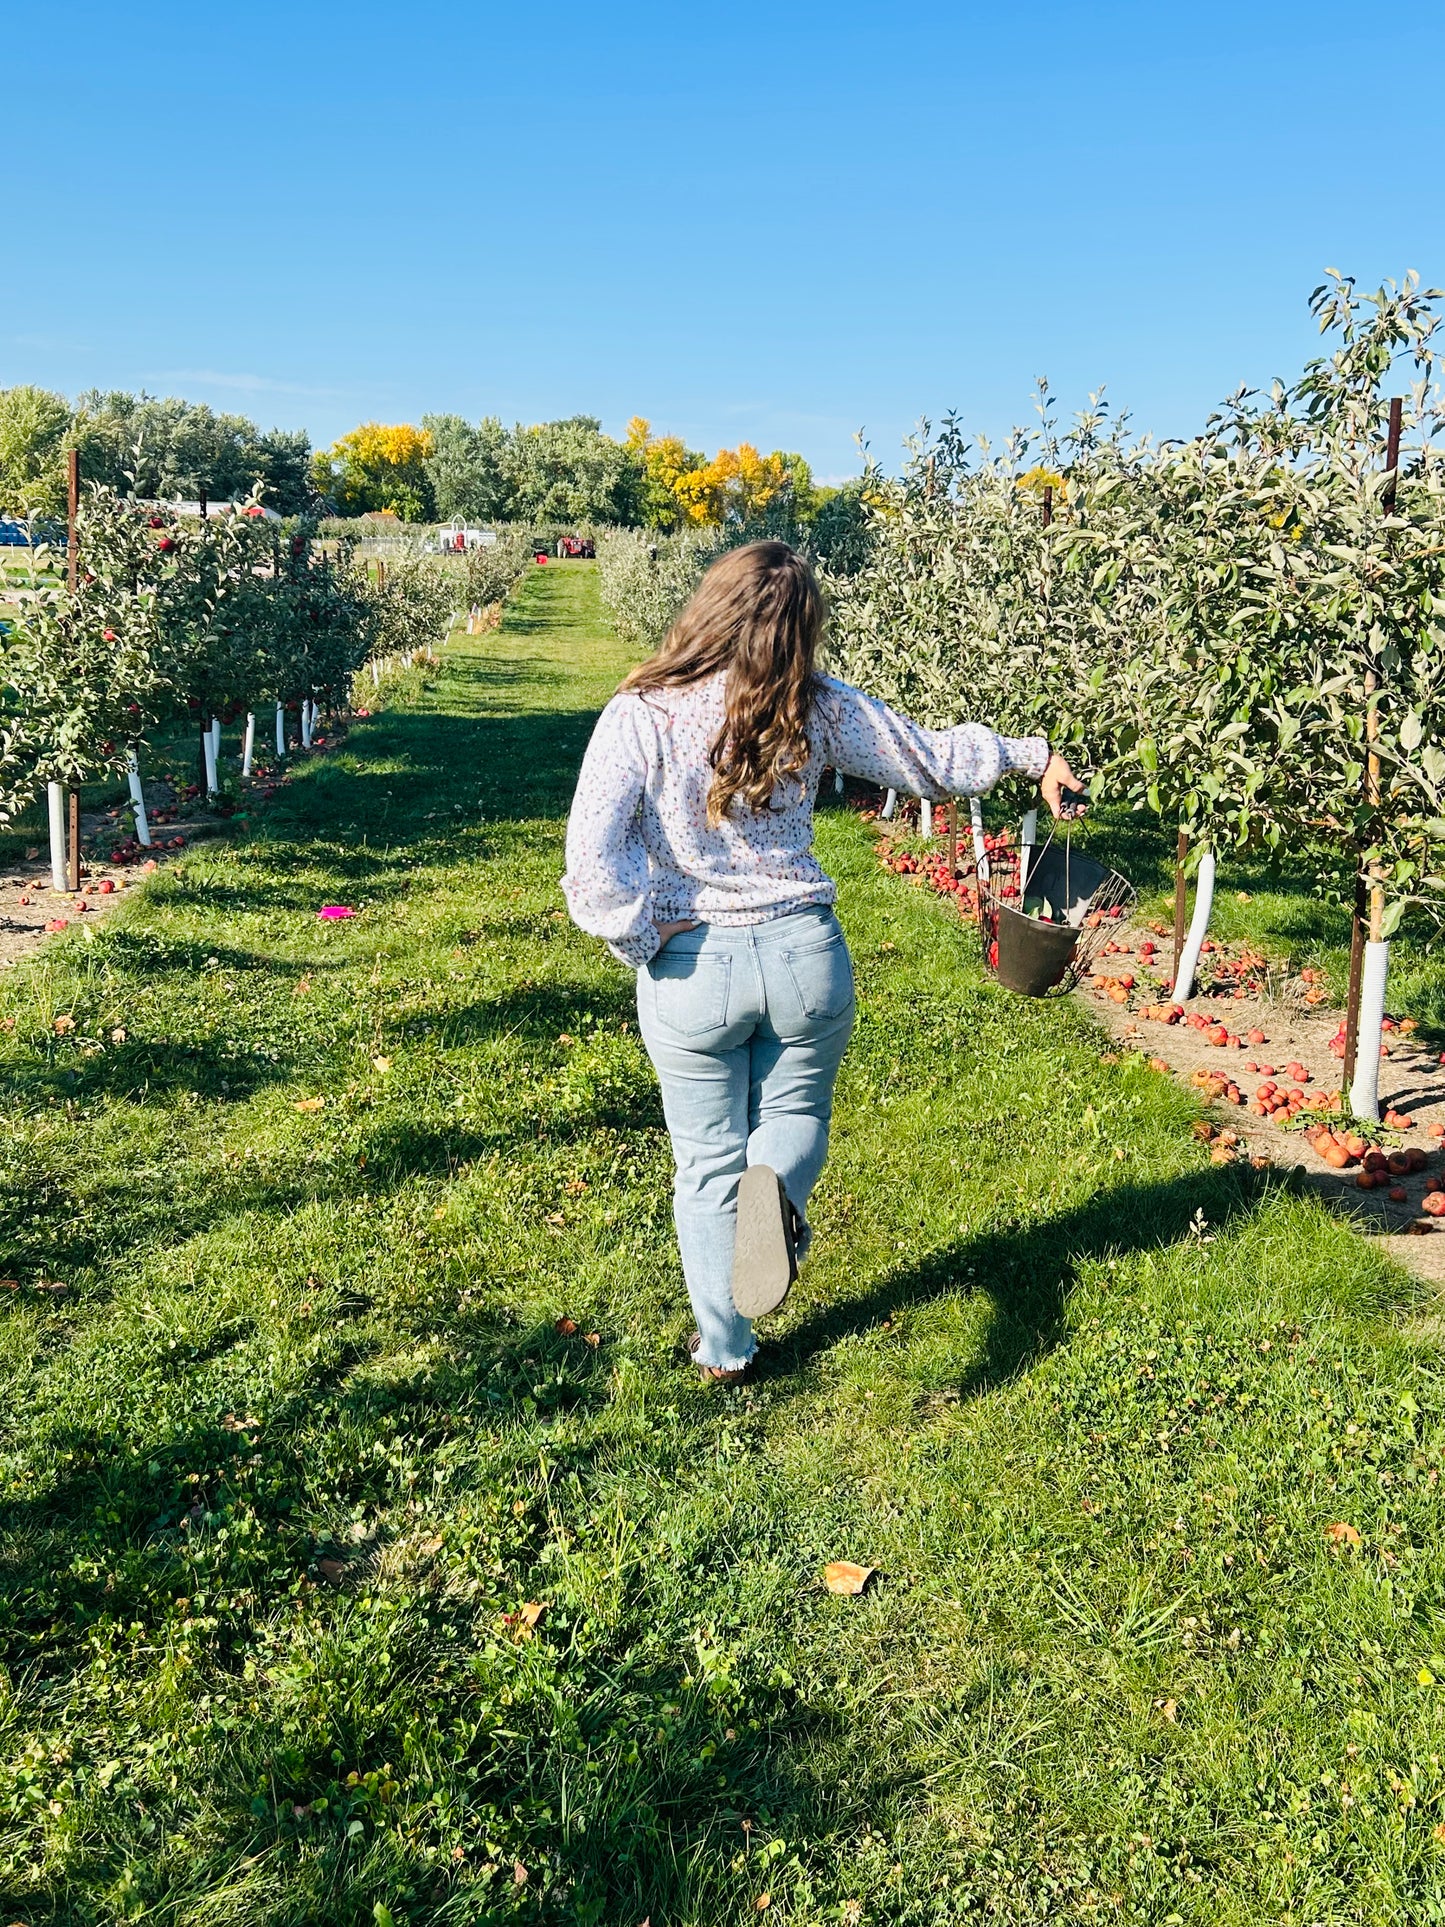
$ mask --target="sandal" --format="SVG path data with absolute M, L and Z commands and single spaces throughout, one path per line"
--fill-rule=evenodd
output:
M 737 1197 L 737 1228 L 732 1283 L 733 1303 L 739 1315 L 753 1320 L 778 1310 L 798 1275 L 796 1244 L 798 1217 L 775 1170 L 765 1165 L 749 1166 L 740 1179 Z
M 701 1344 L 700 1332 L 693 1331 L 688 1340 L 688 1351 L 698 1372 L 705 1381 L 729 1384 L 735 1384 L 745 1380 L 751 1363 L 735 1368 L 727 1368 L 706 1364 L 698 1361 L 696 1356 Z

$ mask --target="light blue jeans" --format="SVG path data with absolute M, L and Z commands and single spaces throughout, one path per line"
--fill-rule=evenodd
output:
M 805 1208 L 826 1158 L 835 1078 L 855 1020 L 853 972 L 843 932 L 830 908 L 812 908 L 742 927 L 705 926 L 676 935 L 637 977 L 641 1035 L 658 1075 L 675 1161 L 674 1211 L 684 1274 L 701 1341 L 697 1362 L 731 1369 L 747 1363 L 756 1348 L 751 1323 L 735 1311 L 731 1289 L 738 1181 L 748 1165 L 765 1164 L 776 1170 L 802 1223 L 798 1249 L 801 1258 L 809 1237 Z

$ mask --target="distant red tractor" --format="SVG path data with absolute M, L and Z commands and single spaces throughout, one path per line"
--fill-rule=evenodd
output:
M 584 538 L 576 536 L 563 536 L 557 541 L 557 555 L 559 559 L 594 559 L 596 554 L 595 541 L 591 538 Z

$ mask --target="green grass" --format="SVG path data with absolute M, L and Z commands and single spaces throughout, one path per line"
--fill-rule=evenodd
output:
M 191 853 L 86 941 L 66 938 L 0 987 L 0 1204 L 10 1289 L 0 1299 L 0 1920 L 40 1923 L 559 1923 L 667 1927 L 778 1922 L 1414 1923 L 1445 1920 L 1445 1580 L 1438 1485 L 1445 1404 L 1438 1353 L 1410 1335 L 1405 1279 L 1310 1201 L 1205 1165 L 1185 1094 L 1132 1062 L 1110 1065 L 1076 1010 L 1015 1001 L 984 982 L 957 917 L 877 868 L 866 827 L 839 811 L 819 822 L 857 958 L 863 1018 L 842 1079 L 836 1149 L 818 1198 L 819 1247 L 751 1387 L 703 1387 L 679 1361 L 688 1321 L 669 1225 L 667 1148 L 623 973 L 561 915 L 562 816 L 592 716 L 623 668 L 586 567 L 537 571 L 498 636 L 453 641 L 436 684 L 297 776 L 248 842 Z M 833 1598 L 818 1581 L 834 1557 L 880 1568 L 862 1599 Z M 355 904 L 351 924 L 317 924 L 325 901 Z

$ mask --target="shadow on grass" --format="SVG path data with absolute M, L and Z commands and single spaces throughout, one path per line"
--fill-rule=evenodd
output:
M 1072 1211 L 1031 1224 L 1009 1226 L 939 1248 L 915 1265 L 886 1276 L 861 1293 L 811 1311 L 760 1353 L 755 1382 L 789 1378 L 839 1343 L 878 1328 L 896 1312 L 961 1291 L 988 1296 L 994 1306 L 984 1352 L 957 1388 L 960 1397 L 971 1397 L 1012 1379 L 1059 1342 L 1066 1328 L 1066 1307 L 1081 1264 L 1098 1258 L 1162 1248 L 1187 1238 L 1199 1212 L 1215 1228 L 1254 1206 L 1269 1185 L 1264 1175 L 1232 1168 L 1196 1172 L 1162 1184 L 1122 1186 L 1103 1191 Z

